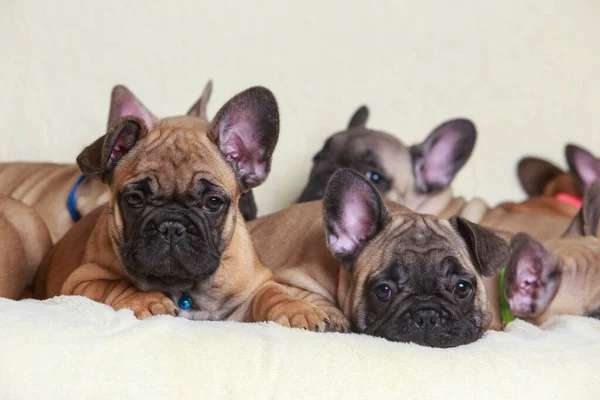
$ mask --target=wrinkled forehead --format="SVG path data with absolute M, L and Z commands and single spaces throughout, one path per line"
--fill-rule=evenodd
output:
M 115 173 L 115 184 L 119 187 L 145 179 L 151 186 L 154 191 L 166 194 L 184 193 L 190 191 L 200 180 L 204 180 L 213 185 L 219 186 L 234 194 L 237 188 L 235 176 L 232 168 L 224 159 L 216 145 L 208 138 L 205 131 L 200 131 L 179 126 L 163 126 L 149 132 L 121 162 Z
M 388 267 L 410 275 L 423 272 L 425 268 L 431 273 L 438 271 L 442 274 L 442 264 L 445 258 L 452 256 L 457 259 L 462 266 L 470 270 L 474 270 L 470 254 L 464 242 L 448 221 L 430 216 L 417 214 L 395 217 L 383 232 L 369 245 L 361 256 L 362 260 L 377 259 L 377 265 L 367 266 L 370 276 Z
M 161 127 L 180 127 L 188 129 L 192 129 L 197 131 L 207 133 L 209 126 L 209 122 L 203 118 L 188 116 L 174 116 L 161 119 L 160 124 Z

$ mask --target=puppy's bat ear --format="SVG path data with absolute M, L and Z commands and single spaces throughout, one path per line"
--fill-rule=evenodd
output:
M 546 250 L 540 242 L 525 233 L 519 233 L 512 238 L 511 245 L 511 254 L 507 264 L 504 276 L 504 294 L 510 306 L 511 311 L 520 318 L 533 317 L 540 314 L 545 310 L 556 293 L 559 286 L 561 276 L 557 258 Z
M 113 88 L 111 95 L 111 101 L 107 129 L 111 128 L 119 118 L 131 115 L 137 117 L 143 121 L 148 130 L 150 130 L 156 127 L 160 124 L 160 119 L 152 114 L 135 96 L 129 89 L 122 85 L 118 85 Z
M 508 243 L 504 240 L 494 233 L 484 228 L 461 217 L 455 216 L 450 219 L 450 222 L 464 240 L 477 263 L 477 267 L 483 276 L 492 276 L 498 273 L 506 264 L 510 251 Z
M 201 96 L 196 102 L 189 110 L 187 113 L 188 116 L 198 117 L 203 119 L 208 120 L 207 113 L 207 105 L 211 95 L 213 86 L 212 80 L 209 80 L 206 85 Z
M 324 214 L 324 221 L 327 243 L 331 253 L 346 269 L 351 270 L 358 255 L 366 243 L 374 237 L 383 227 L 387 218 L 388 212 L 377 190 L 363 177 L 358 173 L 350 169 L 339 169 L 332 176 L 327 186 L 323 200 Z
M 583 148 L 569 143 L 565 148 L 565 154 L 570 173 L 574 176 L 579 186 L 582 193 L 597 180 L 600 179 L 600 161 L 592 154 Z
M 518 162 L 517 169 L 517 175 L 521 186 L 528 196 L 535 196 L 543 194 L 547 184 L 553 179 L 564 173 L 561 169 L 550 162 L 540 158 L 534 157 L 525 157 Z
M 458 172 L 468 160 L 474 148 L 477 134 L 475 126 L 469 119 L 455 119 L 443 123 L 432 131 L 423 143 L 410 147 L 413 164 L 413 168 L 417 189 L 424 193 L 436 192 L 448 187 Z
M 598 232 L 598 227 L 600 216 L 600 181 L 596 181 L 589 186 L 584 195 L 583 205 L 570 224 L 563 236 L 563 237 L 574 236 L 597 236 Z
M 277 102 L 272 92 L 263 87 L 253 87 L 236 95 L 225 104 L 217 113 L 211 124 L 209 135 L 219 148 L 225 157 L 233 165 L 240 187 L 245 191 L 260 184 L 266 180 L 270 171 L 272 155 L 278 139 L 279 129 L 279 115 Z
M 81 152 L 77 158 L 77 164 L 85 176 L 92 178 L 97 178 L 101 180 L 105 183 L 110 183 L 112 179 L 113 173 L 120 160 L 133 148 L 140 139 L 146 135 L 147 131 L 144 121 L 139 118 L 132 116 L 127 116 L 119 119 L 114 123 L 107 133 L 88 146 Z
M 351 118 L 348 125 L 348 129 L 356 127 L 360 127 L 364 128 L 368 119 L 369 115 L 369 109 L 364 105 L 363 105 L 357 109 Z

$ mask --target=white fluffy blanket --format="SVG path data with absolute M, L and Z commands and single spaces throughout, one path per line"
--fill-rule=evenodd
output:
M 80 297 L 60 297 L 42 302 L 31 300 L 16 302 L 0 298 L 0 399 L 155 399 L 186 400 L 232 398 L 241 399 L 414 399 L 545 399 L 600 399 L 600 321 L 577 317 L 560 317 L 539 328 L 520 321 L 511 322 L 504 333 L 492 332 L 476 343 L 452 349 L 436 349 L 391 342 L 361 335 L 321 334 L 283 328 L 272 324 L 246 324 L 191 321 L 169 317 L 157 317 L 139 322 L 128 309 L 117 312 L 108 307 Z

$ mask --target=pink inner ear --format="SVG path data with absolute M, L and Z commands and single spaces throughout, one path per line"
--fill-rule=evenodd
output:
M 240 119 L 223 134 L 222 150 L 226 157 L 234 163 L 240 176 L 250 185 L 252 186 L 261 182 L 266 178 L 267 172 L 267 163 L 263 160 L 264 152 L 257 140 L 255 129 L 252 122 L 246 119 Z M 222 132 L 227 121 L 223 121 L 221 125 Z
M 513 274 L 507 299 L 511 310 L 517 317 L 530 317 L 541 314 L 551 301 L 560 283 L 560 273 L 554 256 L 545 249 L 541 243 L 530 238 L 518 248 L 513 250 L 515 257 L 507 268 Z
M 452 179 L 454 172 L 454 154 L 460 141 L 460 134 L 453 132 L 448 132 L 436 139 L 432 144 L 426 155 L 426 159 L 423 168 L 423 174 L 427 182 L 436 183 L 443 185 L 449 184 Z
M 527 256 L 517 261 L 516 272 L 516 277 L 515 282 L 519 289 L 527 291 L 532 290 L 539 289 L 542 271 L 542 268 L 540 264 L 540 260 L 531 256 Z
M 350 193 L 346 194 L 343 200 L 343 214 L 340 221 L 334 225 L 335 237 L 330 239 L 330 244 L 335 252 L 344 253 L 351 253 L 358 247 L 359 243 L 367 237 L 373 222 L 366 200 L 365 194 L 361 191 L 357 193 Z
M 120 135 L 117 139 L 115 145 L 114 145 L 110 155 L 109 162 L 111 164 L 121 159 L 124 155 L 130 151 L 131 147 L 127 142 L 124 135 Z
M 586 187 L 590 186 L 592 183 L 600 178 L 600 161 L 593 157 L 587 154 L 583 153 L 575 156 L 575 163 L 577 170 L 577 172 Z
M 536 312 L 536 300 L 542 287 L 541 276 L 542 272 L 542 268 L 540 264 L 540 260 L 529 254 L 520 258 L 517 262 L 515 270 L 515 275 L 512 285 L 512 295 L 507 298 L 508 303 L 511 310 L 516 316 L 525 317 L 531 315 Z

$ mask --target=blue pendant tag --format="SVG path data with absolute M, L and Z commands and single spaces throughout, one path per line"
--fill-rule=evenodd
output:
M 182 295 L 179 299 L 177 305 L 178 303 L 178 307 L 182 310 L 186 310 L 190 308 L 192 304 L 192 300 L 187 291 L 184 291 Z

